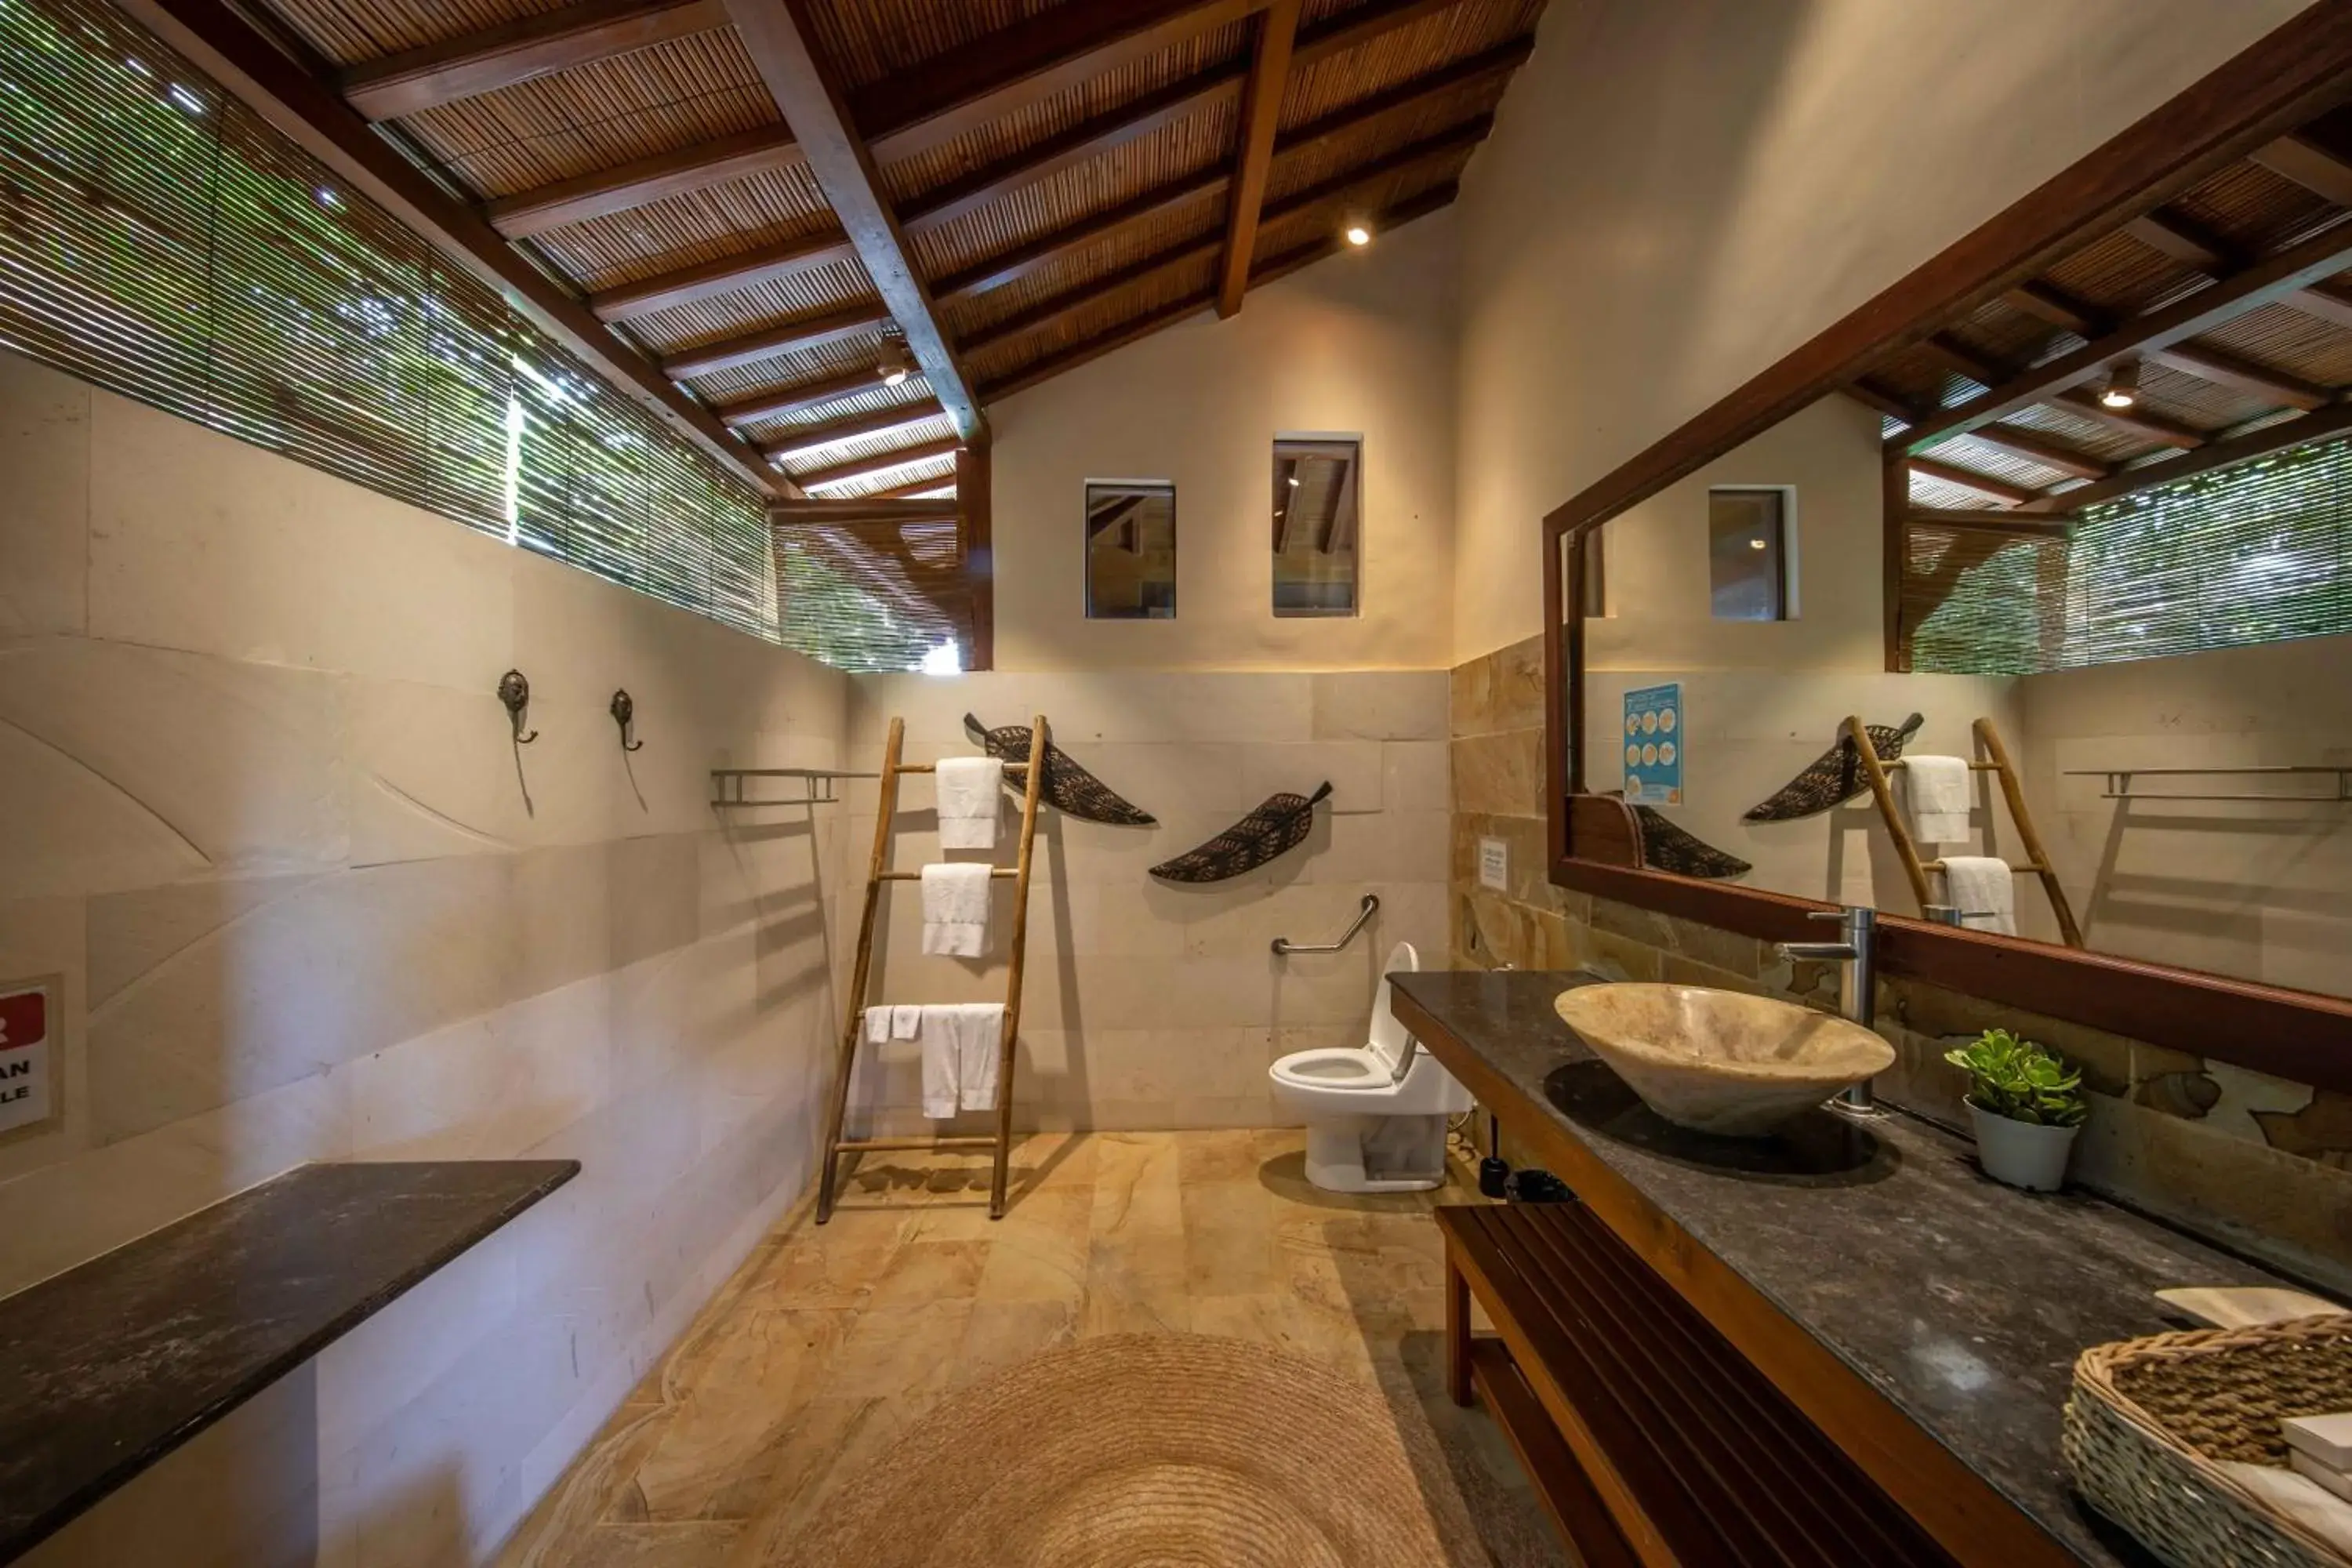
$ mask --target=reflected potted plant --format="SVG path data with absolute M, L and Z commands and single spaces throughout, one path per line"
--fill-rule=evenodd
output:
M 2044 1047 L 2001 1029 L 1987 1029 L 1975 1042 L 1948 1051 L 1945 1058 L 1970 1075 L 1966 1100 L 1974 1126 L 1981 1166 L 1995 1180 L 2029 1191 L 2053 1192 L 2062 1186 L 2071 1147 L 2088 1112 L 2079 1073 Z

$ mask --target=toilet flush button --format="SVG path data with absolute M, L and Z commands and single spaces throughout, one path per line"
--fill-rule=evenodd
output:
M 1508 847 L 1506 841 L 1496 837 L 1482 837 L 1479 842 L 1479 879 L 1482 885 L 1489 889 L 1507 891 L 1508 884 Z

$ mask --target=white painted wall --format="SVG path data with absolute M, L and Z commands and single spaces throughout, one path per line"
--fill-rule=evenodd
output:
M 996 668 L 1004 671 L 1133 668 L 1216 670 L 1430 669 L 1449 664 L 1454 531 L 1455 227 L 1439 213 L 1251 293 L 1234 320 L 1202 314 L 993 406 Z M 1276 433 L 1356 433 L 1363 438 L 1361 614 L 1349 619 L 1276 618 L 1271 612 L 1272 442 Z M 1171 621 L 1087 621 L 1083 615 L 1083 485 L 1087 479 L 1173 479 L 1177 489 L 1178 616 Z
M 485 1560 L 810 1173 L 834 1019 L 825 930 L 836 817 L 778 812 L 717 820 L 707 805 L 712 765 L 835 765 L 844 731 L 847 680 L 797 657 L 318 472 L 8 356 L 0 358 L 0 975 L 65 977 L 65 1128 L 0 1141 L 0 1293 L 19 1289 L 304 1160 L 549 1156 L 581 1160 L 578 1179 L 61 1533 L 30 1563 L 433 1565 Z M 531 677 L 539 742 L 516 752 L 492 689 L 509 665 Z M 615 686 L 633 691 L 646 749 L 625 763 L 605 704 Z
M 2125 804 L 2103 799 L 2105 779 L 2068 775 L 2078 769 L 2352 764 L 2352 637 L 2336 636 L 2024 678 L 2021 685 L 2028 797 L 2096 950 L 2336 994 L 2352 991 L 2352 805 L 2327 803 L 2293 805 L 2212 801 Z M 2134 787 L 2149 793 L 2236 795 L 2289 789 L 2305 795 L 2333 790 L 2332 775 L 2293 781 L 2228 775 L 2141 779 Z
M 1989 0 L 1946 5 L 1865 0 L 1581 0 L 1549 8 L 1532 59 L 1511 82 L 1494 136 L 1469 166 L 1460 213 L 1463 257 L 1454 663 L 1527 637 L 1540 629 L 1538 519 L 2298 10 L 2305 0 Z
M 1450 834 L 1446 672 L 1222 673 L 1118 671 L 857 679 L 850 724 L 853 766 L 877 768 L 890 717 L 906 720 L 909 762 L 976 752 L 961 722 L 967 710 L 992 728 L 1046 714 L 1059 745 L 1159 822 L 1155 827 L 1108 826 L 1045 813 L 1038 835 L 1015 1101 L 1016 1125 L 1052 1129 L 1282 1125 L 1287 1119 L 1271 1100 L 1267 1071 L 1272 1058 L 1303 1048 L 1363 1044 L 1380 969 L 1394 942 L 1412 941 L 1431 968 L 1445 962 L 1444 893 Z M 1278 791 L 1307 795 L 1327 780 L 1335 786 L 1306 842 L 1260 869 L 1219 884 L 1181 886 L 1150 879 L 1148 868 L 1196 847 Z M 874 994 L 888 1002 L 997 1000 L 1005 994 L 1007 938 L 1000 924 L 993 958 L 980 962 L 921 955 L 919 889 L 904 883 L 888 889 Z M 892 1135 L 939 1127 L 919 1116 L 919 1062 L 912 1046 L 895 1046 L 868 1058 L 852 1096 L 864 1126 Z M 939 858 L 929 779 L 907 779 L 893 863 L 906 868 Z M 1274 956 L 1273 938 L 1328 942 L 1354 918 L 1367 892 L 1381 900 L 1375 921 L 1340 954 Z M 840 928 L 855 929 L 871 843 L 860 831 L 845 841 Z M 871 823 L 877 785 L 849 791 L 849 821 Z M 1017 810 L 1007 808 L 997 861 L 1013 863 Z M 999 886 L 996 909 L 1006 919 L 1010 886 Z

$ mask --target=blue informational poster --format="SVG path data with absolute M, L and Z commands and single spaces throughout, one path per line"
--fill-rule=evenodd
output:
M 1624 696 L 1624 798 L 1629 804 L 1659 806 L 1683 805 L 1684 756 L 1681 689 L 1678 683 L 1628 690 Z

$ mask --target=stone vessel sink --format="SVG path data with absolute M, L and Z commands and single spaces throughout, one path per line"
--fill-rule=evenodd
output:
M 1894 1050 L 1879 1035 L 1849 1021 L 1798 1005 L 1753 995 L 1688 985 L 1619 983 L 1589 985 L 1563 992 L 1554 1004 L 1561 1019 L 1659 1115 L 1681 1127 L 1717 1135 L 1760 1137 L 1849 1086 L 1885 1069 L 1894 1060 Z

